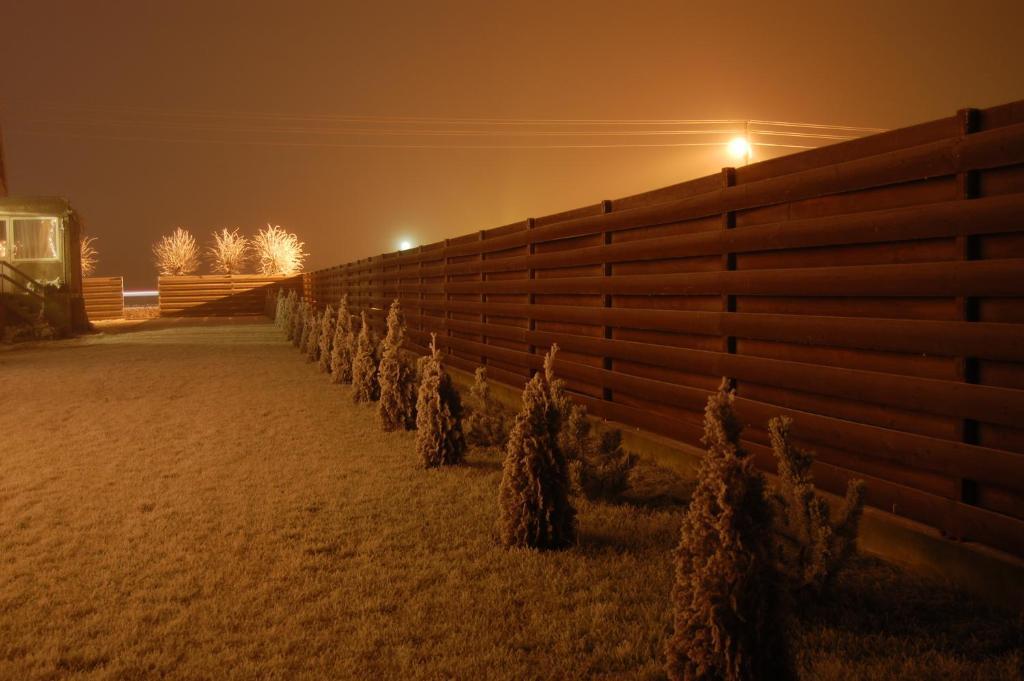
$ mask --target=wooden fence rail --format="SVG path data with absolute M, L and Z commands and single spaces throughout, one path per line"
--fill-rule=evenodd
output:
M 83 291 L 86 313 L 90 321 L 95 321 L 124 318 L 123 277 L 90 277 L 83 279 Z
M 160 276 L 158 280 L 160 316 L 219 316 L 264 314 L 265 300 L 268 287 L 288 287 L 301 288 L 302 277 L 291 277 L 252 275 L 191 275 L 187 276 Z
M 555 366 L 577 398 L 596 415 L 698 445 L 704 402 L 724 375 L 735 385 L 747 445 L 763 468 L 775 469 L 767 437 L 767 419 L 783 413 L 794 418 L 796 439 L 819 453 L 814 472 L 821 487 L 840 494 L 851 477 L 866 479 L 870 505 L 934 526 L 953 538 L 974 540 L 1024 557 L 1024 101 L 985 110 L 964 110 L 949 118 L 734 169 L 681 184 L 305 274 L 304 293 L 319 304 L 336 303 L 342 293 L 381 330 L 389 302 L 400 299 L 407 317 L 411 348 L 422 352 L 435 332 L 451 366 L 469 370 L 484 364 L 494 379 L 518 387 L 541 366 L 542 356 L 554 342 L 562 348 Z

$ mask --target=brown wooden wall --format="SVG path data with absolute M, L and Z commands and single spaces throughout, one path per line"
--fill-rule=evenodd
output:
M 92 277 L 83 279 L 83 292 L 87 317 L 91 321 L 123 318 L 124 314 L 123 283 L 123 277 Z
M 255 275 L 196 275 L 192 276 L 159 276 L 158 283 L 160 316 L 219 316 L 264 314 L 268 287 L 290 287 L 301 289 L 302 277 L 287 277 Z
M 387 305 L 396 297 L 404 305 L 414 349 L 422 352 L 434 330 L 454 366 L 469 370 L 482 363 L 496 380 L 520 387 L 553 342 L 561 347 L 556 369 L 593 414 L 698 445 L 704 401 L 724 375 L 735 382 L 747 445 L 764 469 L 774 469 L 766 432 L 767 419 L 782 413 L 794 417 L 797 439 L 819 453 L 814 473 L 821 487 L 841 494 L 849 477 L 865 478 L 870 505 L 934 526 L 949 535 L 1024 554 L 1024 101 L 983 111 L 965 110 L 941 120 L 733 169 L 678 185 L 462 236 L 401 253 L 390 253 L 306 274 L 306 293 L 320 304 L 335 303 L 343 292 L 381 328 Z

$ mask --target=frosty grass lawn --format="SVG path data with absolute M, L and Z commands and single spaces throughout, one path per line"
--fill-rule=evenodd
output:
M 492 539 L 501 462 L 497 453 L 472 452 L 465 466 L 423 471 L 413 455 L 413 433 L 380 433 L 372 406 L 351 404 L 348 388 L 331 384 L 264 320 L 149 323 L 89 338 L 1 350 L 0 453 L 0 679 L 254 679 L 650 679 L 663 677 L 662 647 L 670 628 L 671 551 L 676 542 L 682 506 L 645 503 L 681 486 L 662 471 L 644 466 L 632 505 L 582 505 L 579 547 L 559 554 L 503 550 Z M 1021 679 L 1021 624 L 961 595 L 863 558 L 830 600 L 800 617 L 791 637 L 805 679 Z

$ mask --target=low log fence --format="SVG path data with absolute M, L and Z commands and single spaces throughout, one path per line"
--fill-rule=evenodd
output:
M 215 316 L 256 315 L 265 313 L 267 292 L 282 288 L 293 288 L 301 290 L 302 282 L 301 276 L 290 277 L 254 275 L 196 275 L 192 276 L 160 276 L 158 282 L 160 316 Z
M 89 277 L 83 279 L 83 293 L 87 317 L 91 321 L 97 321 L 124 318 L 123 277 Z

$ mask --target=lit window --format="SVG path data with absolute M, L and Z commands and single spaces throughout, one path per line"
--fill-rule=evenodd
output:
M 5 221 L 0 220 L 0 259 L 5 259 L 8 257 L 7 236 L 7 226 Z
M 12 220 L 12 230 L 11 241 L 13 245 L 13 255 L 15 260 L 55 260 L 59 258 L 59 237 L 58 222 L 56 218 L 25 218 Z

